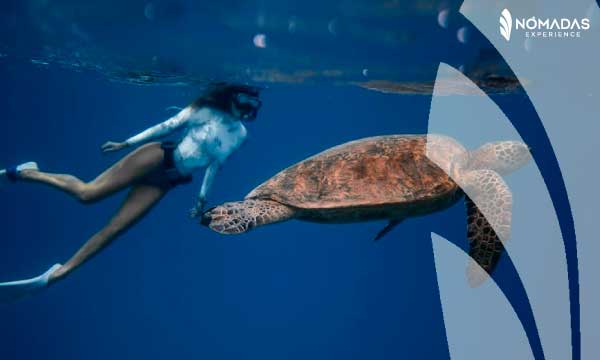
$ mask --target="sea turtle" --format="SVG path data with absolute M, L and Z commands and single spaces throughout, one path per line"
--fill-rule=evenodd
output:
M 482 283 L 495 267 L 503 250 L 503 242 L 510 236 L 512 195 L 501 176 L 518 169 L 530 160 L 529 147 L 520 141 L 505 141 L 488 143 L 473 151 L 468 151 L 454 139 L 440 135 L 390 135 L 366 138 L 339 145 L 300 162 L 280 172 L 250 192 L 243 201 L 225 203 L 203 213 L 202 224 L 221 234 L 240 234 L 259 226 L 294 219 L 324 223 L 342 223 L 389 219 L 388 225 L 375 236 L 378 240 L 406 218 L 428 214 L 448 208 L 465 195 L 468 221 L 467 235 L 470 246 L 469 255 L 480 265 L 470 264 L 467 272 L 469 284 L 474 287 Z

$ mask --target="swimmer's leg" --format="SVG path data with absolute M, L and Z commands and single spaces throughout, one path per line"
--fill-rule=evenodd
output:
M 122 206 L 116 214 L 104 228 L 94 235 L 78 250 L 76 254 L 61 267 L 50 276 L 50 283 L 61 279 L 95 255 L 101 250 L 110 244 L 113 240 L 138 221 L 169 191 L 169 186 L 160 186 L 145 184 L 140 184 L 134 186 Z
M 24 181 L 44 183 L 67 193 L 73 196 L 84 203 L 91 203 L 102 199 L 131 185 L 156 169 L 162 164 L 164 156 L 164 151 L 161 147 L 160 143 L 151 143 L 140 147 L 126 156 L 92 181 L 86 183 L 74 176 L 66 174 L 57 174 L 47 173 L 37 170 L 24 170 L 19 172 L 19 179 Z

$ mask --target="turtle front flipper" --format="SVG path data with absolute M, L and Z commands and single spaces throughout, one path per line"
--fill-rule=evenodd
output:
M 477 287 L 487 280 L 497 264 L 504 249 L 503 242 L 507 241 L 510 236 L 512 209 L 512 195 L 508 187 L 497 172 L 489 170 L 469 171 L 465 176 L 462 186 L 467 194 L 465 203 L 467 212 L 467 235 L 470 247 L 469 254 L 472 259 L 467 269 L 468 282 L 471 287 Z
M 201 223 L 222 234 L 240 234 L 248 231 L 258 226 L 284 221 L 294 217 L 295 211 L 291 208 L 274 201 L 266 200 L 249 199 L 244 201 L 226 203 L 204 212 Z

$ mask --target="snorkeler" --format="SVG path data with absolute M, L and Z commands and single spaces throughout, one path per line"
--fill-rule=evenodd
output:
M 144 144 L 126 156 L 92 181 L 86 183 L 71 175 L 45 173 L 39 170 L 35 161 L 0 170 L 0 180 L 36 182 L 46 184 L 69 194 L 83 203 L 94 203 L 126 188 L 131 188 L 126 200 L 116 214 L 105 227 L 89 239 L 64 265 L 56 264 L 43 274 L 31 279 L 4 283 L 0 283 L 0 300 L 8 300 L 20 297 L 47 286 L 63 278 L 111 243 L 114 239 L 139 220 L 173 187 L 190 182 L 192 173 L 202 168 L 206 169 L 200 192 L 195 205 L 190 211 L 190 217 L 199 217 L 202 213 L 208 192 L 221 165 L 245 140 L 248 132 L 242 122 L 254 120 L 261 105 L 258 88 L 249 86 L 220 83 L 213 85 L 200 97 L 173 117 L 134 136 L 123 142 L 107 142 L 102 147 L 102 152 L 110 152 Z M 180 129 L 184 130 L 182 140 L 175 142 L 149 142 L 171 134 Z

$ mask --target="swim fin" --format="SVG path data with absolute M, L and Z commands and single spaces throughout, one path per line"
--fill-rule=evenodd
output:
M 18 180 L 20 172 L 24 170 L 38 170 L 38 166 L 36 162 L 28 162 L 15 166 L 4 169 L 0 169 L 0 183 L 14 182 Z
M 41 275 L 30 279 L 1 283 L 0 284 L 0 302 L 7 302 L 16 300 L 41 290 L 46 287 L 47 287 L 49 278 L 54 272 L 62 266 L 61 264 L 56 264 Z

